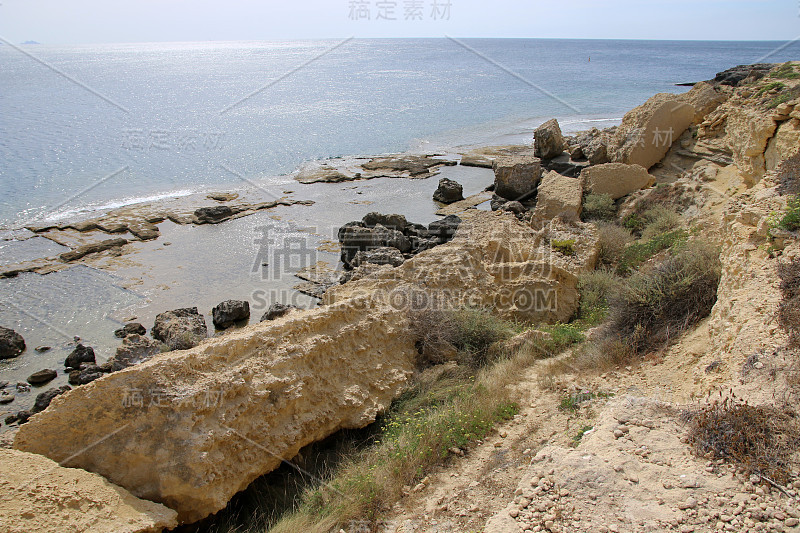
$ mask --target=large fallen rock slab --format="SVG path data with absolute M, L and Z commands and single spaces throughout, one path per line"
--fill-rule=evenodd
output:
M 649 174 L 643 166 L 618 163 L 607 163 L 586 168 L 581 173 L 581 179 L 585 190 L 595 194 L 608 194 L 615 200 L 642 189 L 653 185 L 655 178 Z
M 562 154 L 566 147 L 566 145 L 557 119 L 551 119 L 537 128 L 534 133 L 534 148 L 535 156 L 544 159 L 552 159 Z
M 190 350 L 160 354 L 147 361 L 109 375 L 55 398 L 47 410 L 34 416 L 20 428 L 13 445 L 18 449 L 45 455 L 67 467 L 78 467 L 100 474 L 139 497 L 160 502 L 177 511 L 181 522 L 194 522 L 223 508 L 231 497 L 259 477 L 295 456 L 301 448 L 341 429 L 366 427 L 402 391 L 413 371 L 416 357 L 413 335 L 408 334 L 406 313 L 364 297 L 256 324 L 206 341 Z
M 712 112 L 729 98 L 731 94 L 714 89 L 716 88 L 707 82 L 699 82 L 693 86 L 691 90 L 680 97 L 683 101 L 693 106 L 695 110 L 695 115 L 692 124 L 700 124 L 707 115 Z
M 800 149 L 800 120 L 794 119 L 783 122 L 778 127 L 773 137 L 768 143 L 767 148 L 764 154 L 766 170 L 775 170 L 782 161 L 797 153 Z
M 608 148 L 609 156 L 612 162 L 642 165 L 646 170 L 663 159 L 673 144 L 693 122 L 696 111 L 694 107 L 674 94 L 661 93 L 652 97 L 644 104 L 627 113 L 617 130 Z
M 182 350 L 194 347 L 207 337 L 207 326 L 205 320 L 196 307 L 177 309 L 158 314 L 155 319 L 152 334 L 154 338 L 166 344 L 171 350 Z
M 565 221 L 579 221 L 582 205 L 582 184 L 580 179 L 566 177 L 554 171 L 550 171 L 543 177 L 538 189 L 536 207 L 533 214 L 534 219 L 541 222 L 548 221 L 557 217 Z
M 550 323 L 568 321 L 577 309 L 579 298 L 577 286 L 579 273 L 595 268 L 598 252 L 596 231 L 593 225 L 577 222 L 570 224 L 555 221 L 538 231 L 519 221 L 512 213 L 473 211 L 464 212 L 465 217 L 451 241 L 421 253 L 394 268 L 382 268 L 342 285 L 330 288 L 323 297 L 323 302 L 329 305 L 368 295 L 396 307 L 434 305 L 453 308 L 476 306 L 491 309 L 499 315 L 511 319 Z M 573 253 L 567 255 L 553 250 L 552 241 L 568 242 Z
M 733 156 L 734 163 L 749 183 L 754 183 L 763 176 L 766 170 L 765 153 L 769 141 L 775 133 L 777 126 L 770 116 L 757 108 L 741 106 L 730 106 L 725 124 L 725 138 Z
M 66 532 L 121 533 L 154 533 L 177 526 L 176 512 L 162 505 L 137 498 L 124 489 L 109 482 L 101 476 L 78 469 L 66 468 L 43 456 L 15 450 L 0 449 L 0 530 L 9 533 L 62 533 Z

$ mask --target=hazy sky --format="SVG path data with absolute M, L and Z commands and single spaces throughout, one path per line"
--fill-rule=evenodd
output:
M 69 43 L 246 40 L 364 37 L 505 37 L 753 40 L 790 40 L 800 37 L 800 0 L 548 0 L 130 0 L 0 0 L 0 37 L 13 42 L 32 40 L 54 44 Z

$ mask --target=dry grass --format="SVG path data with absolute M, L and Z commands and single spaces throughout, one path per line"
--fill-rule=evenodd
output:
M 598 260 L 600 265 L 605 266 L 612 266 L 618 264 L 623 255 L 625 249 L 633 239 L 630 230 L 618 224 L 610 222 L 598 222 L 596 225 L 598 230 L 599 248 L 599 255 Z
M 583 207 L 581 217 L 584 221 L 605 221 L 612 220 L 616 215 L 617 211 L 617 207 L 611 195 L 607 194 L 596 194 L 590 193 L 585 196 L 583 203 Z
M 789 480 L 791 455 L 796 451 L 800 437 L 796 416 L 793 411 L 772 406 L 754 406 L 733 397 L 721 398 L 686 415 L 689 421 L 689 441 L 698 456 L 712 459 L 721 459 L 742 469 L 748 474 L 763 476 L 778 483 L 784 483 Z
M 780 263 L 778 266 L 778 274 L 780 278 L 780 288 L 782 295 L 782 299 L 779 305 L 777 317 L 779 325 L 786 331 L 789 337 L 789 343 L 791 347 L 800 347 L 800 260 L 795 259 L 787 263 Z

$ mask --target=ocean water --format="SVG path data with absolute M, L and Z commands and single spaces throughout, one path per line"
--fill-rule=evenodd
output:
M 279 193 L 286 175 L 305 161 L 345 155 L 443 149 L 463 145 L 512 142 L 530 138 L 531 129 L 548 118 L 558 117 L 567 132 L 614 124 L 631 108 L 658 92 L 683 92 L 674 83 L 707 79 L 726 68 L 763 59 L 774 62 L 800 58 L 800 42 L 773 53 L 782 42 L 675 42 L 489 39 L 460 41 L 432 39 L 269 42 L 132 44 L 77 46 L 0 46 L 0 228 L 15 228 L 31 221 L 63 217 L 158 198 L 185 195 L 199 190 L 233 188 L 256 182 Z

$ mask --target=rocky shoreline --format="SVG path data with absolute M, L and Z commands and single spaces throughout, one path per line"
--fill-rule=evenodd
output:
M 417 349 L 408 330 L 408 305 L 418 297 L 448 309 L 468 305 L 491 308 L 501 317 L 536 324 L 567 323 L 580 305 L 578 276 L 595 268 L 601 250 L 596 226 L 581 219 L 587 194 L 608 196 L 622 211 L 661 187 L 698 187 L 717 181 L 755 185 L 793 155 L 800 139 L 800 86 L 788 82 L 780 89 L 760 82 L 775 66 L 731 69 L 681 95 L 660 94 L 628 113 L 618 127 L 565 136 L 554 118 L 535 130 L 531 146 L 477 148 L 454 159 L 428 154 L 332 161 L 300 171 L 294 178 L 301 183 L 336 183 L 383 178 L 431 178 L 443 167 L 464 166 L 493 169 L 494 179 L 486 191 L 464 198 L 462 184 L 442 177 L 432 199 L 439 202 L 441 219 L 425 225 L 409 222 L 404 215 L 373 212 L 338 228 L 341 272 L 313 265 L 296 274 L 307 283 L 298 289 L 321 299 L 321 307 L 303 311 L 274 301 L 259 324 L 238 328 L 250 318 L 250 302 L 226 299 L 212 309 L 213 325 L 225 333 L 209 338 L 205 317 L 195 308 L 179 308 L 159 314 L 150 330 L 133 320 L 114 333 L 123 340 L 114 357 L 99 365 L 93 349 L 78 342 L 63 364 L 70 383 L 38 394 L 33 409 L 16 412 L 4 421 L 15 426 L 14 452 L 4 452 L 3 461 L 27 462 L 44 455 L 64 466 L 98 474 L 138 498 L 164 504 L 142 512 L 152 517 L 151 530 L 197 521 L 222 509 L 234 494 L 307 446 L 343 428 L 359 428 L 371 423 L 408 384 L 414 374 Z M 218 224 L 279 206 L 310 205 L 309 201 L 288 199 L 252 203 L 227 195 L 211 195 L 212 204 L 181 211 L 164 211 L 162 205 L 120 210 L 83 222 L 27 227 L 30 232 L 71 248 L 57 257 L 7 267 L 0 277 L 53 272 L 94 254 L 119 253 L 132 237 L 142 242 L 159 238 L 158 223 L 169 220 L 177 224 Z M 539 465 L 535 474 L 525 479 L 513 506 L 491 522 L 494 531 L 559 531 L 545 511 L 533 511 L 550 490 L 570 484 Z M 49 383 L 58 373 L 50 368 L 35 371 L 25 383 L 0 387 L 0 403 L 14 402 L 12 389 Z M 0 327 L 0 359 L 19 357 L 28 347 L 16 332 Z M 547 449 L 536 455 L 535 462 L 574 461 L 574 456 Z M 606 433 L 596 446 L 608 446 Z M 619 429 L 609 418 L 603 425 Z

